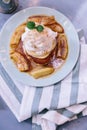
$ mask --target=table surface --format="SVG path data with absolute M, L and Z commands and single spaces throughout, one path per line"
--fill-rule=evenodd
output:
M 49 0 L 49 2 L 46 0 L 23 0 L 25 1 L 19 0 L 19 5 L 17 9 L 11 14 L 4 14 L 0 13 L 0 30 L 4 24 L 12 15 L 21 10 L 28 7 L 37 6 L 44 6 L 56 9 L 68 17 L 72 22 L 76 29 L 83 29 L 84 31 L 85 37 L 87 40 L 87 0 L 75 0 L 77 1 L 71 0 Z M 18 123 L 18 122 L 12 113 L 4 102 L 0 96 L 0 130 L 32 130 L 31 118 L 21 123 Z M 76 129 L 83 130 L 87 130 L 87 117 L 84 117 L 77 120 L 75 120 L 71 122 L 69 122 L 63 125 L 58 127 L 57 130 L 78 130 Z

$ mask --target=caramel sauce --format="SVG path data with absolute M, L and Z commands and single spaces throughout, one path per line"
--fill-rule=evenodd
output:
M 16 49 L 16 51 L 20 53 L 25 59 L 26 60 L 28 65 L 29 65 L 29 70 L 33 69 L 32 68 L 30 60 L 32 59 L 29 60 L 25 54 L 22 46 L 23 46 L 23 44 L 21 40 L 20 41 Z
M 61 58 L 57 58 L 57 52 L 58 48 L 57 44 L 56 47 L 55 47 L 53 52 L 51 54 L 50 61 L 48 63 L 44 64 L 39 64 L 35 62 L 34 61 L 32 58 L 33 57 L 28 56 L 28 58 L 24 52 L 23 47 L 23 43 L 20 39 L 20 41 L 17 48 L 16 47 L 16 51 L 20 53 L 26 60 L 29 66 L 29 70 L 28 73 L 29 73 L 33 70 L 37 70 L 42 68 L 45 67 L 53 67 L 55 70 L 56 71 L 61 68 L 61 67 L 64 63 L 65 62 L 61 63 L 63 62 L 59 63 L 62 64 L 55 67 L 54 68 L 54 64 L 55 60 L 59 59 L 58 60 Z

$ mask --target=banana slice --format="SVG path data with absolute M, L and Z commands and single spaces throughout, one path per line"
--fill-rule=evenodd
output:
M 54 72 L 54 68 L 50 67 L 45 67 L 47 68 L 42 68 L 38 70 L 35 70 L 31 71 L 30 75 L 31 73 L 31 77 L 32 76 L 36 79 L 41 77 L 46 76 Z
M 38 15 L 34 16 L 30 16 L 28 19 L 28 21 L 34 21 L 35 22 L 43 25 L 52 24 L 56 22 L 54 16 L 49 16 L 41 15 Z
M 17 27 L 12 35 L 10 42 L 10 45 L 11 51 L 15 49 L 16 49 L 17 45 L 18 45 L 22 34 L 25 30 L 25 26 L 27 26 L 25 24 L 21 24 L 21 25 Z
M 51 24 L 46 25 L 54 31 L 60 33 L 64 33 L 64 30 L 62 26 L 58 23 L 55 23 Z
M 57 41 L 58 43 L 58 50 L 57 57 L 59 58 L 63 58 L 61 59 L 65 60 L 68 54 L 68 44 L 67 39 L 65 35 L 66 34 L 60 34 L 58 37 Z
M 30 66 L 29 65 L 25 59 L 20 53 L 16 52 L 12 54 L 11 57 L 16 64 L 17 67 L 21 72 L 28 71 Z

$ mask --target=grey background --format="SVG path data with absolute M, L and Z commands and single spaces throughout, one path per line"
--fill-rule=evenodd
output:
M 83 29 L 86 38 L 87 40 L 87 0 L 19 0 L 19 5 L 18 7 L 13 13 L 9 14 L 4 14 L 0 13 L 0 29 L 1 29 L 5 22 L 14 14 L 20 10 L 21 10 L 28 7 L 35 6 L 45 6 L 49 7 L 54 8 L 61 12 L 69 18 L 72 22 L 76 29 Z M 32 130 L 31 118 L 19 124 L 15 117 L 9 109 L 4 102 L 0 96 L 0 130 Z M 71 122 L 66 123 L 63 125 L 58 127 L 57 130 L 87 130 L 87 117 L 84 117 L 77 120 L 75 120 Z

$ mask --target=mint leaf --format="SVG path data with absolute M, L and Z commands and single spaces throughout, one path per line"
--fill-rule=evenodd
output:
M 34 29 L 35 27 L 35 23 L 31 21 L 30 20 L 27 24 L 27 27 L 30 29 Z
M 38 32 L 42 32 L 44 28 L 43 27 L 42 25 L 38 25 L 36 28 Z

